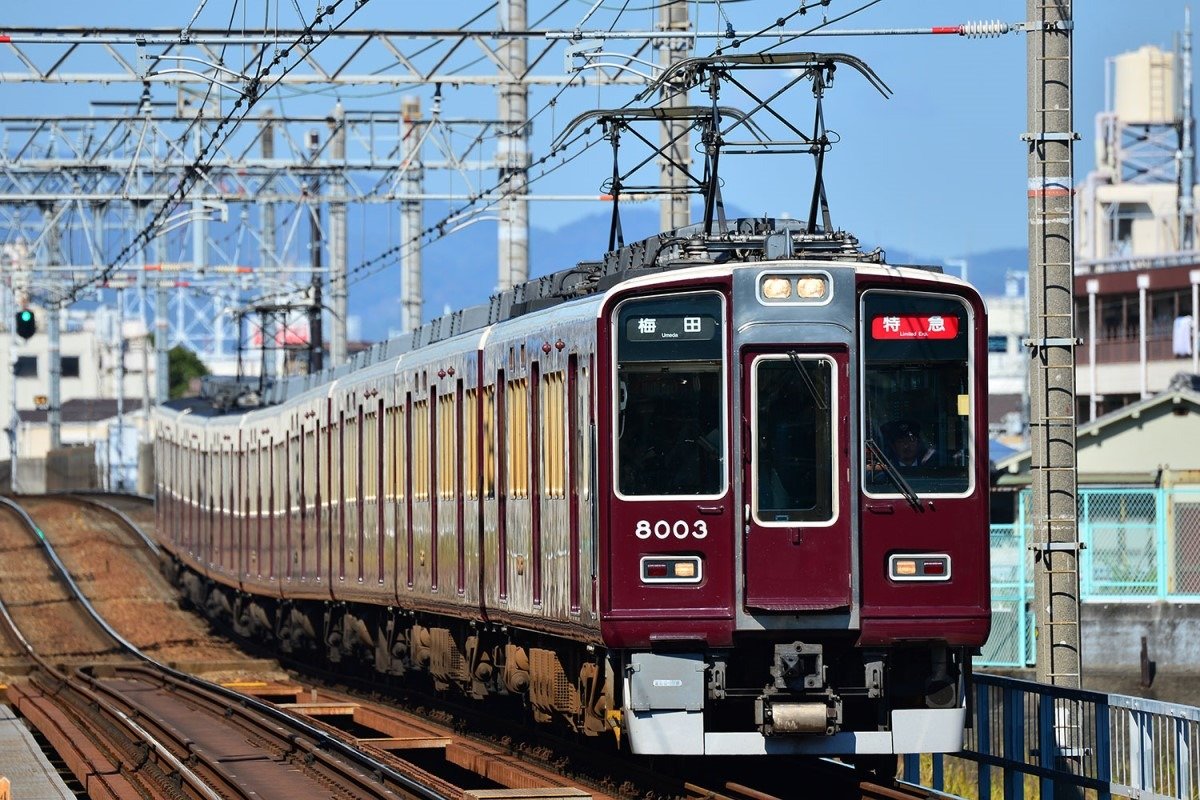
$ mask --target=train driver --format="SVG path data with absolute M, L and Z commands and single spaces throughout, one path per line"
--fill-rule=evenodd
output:
M 896 420 L 882 426 L 882 432 L 892 454 L 894 463 L 900 468 L 927 467 L 937 466 L 937 450 L 921 437 L 921 429 L 919 423 L 907 420 Z

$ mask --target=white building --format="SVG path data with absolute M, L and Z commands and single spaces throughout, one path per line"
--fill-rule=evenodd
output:
M 1165 390 L 1176 373 L 1200 371 L 1197 347 L 1197 299 L 1200 294 L 1200 232 L 1195 175 L 1195 143 L 1189 139 L 1194 114 L 1190 106 L 1190 50 L 1175 55 L 1150 46 L 1112 58 L 1108 109 L 1096 122 L 1096 168 L 1076 190 L 1076 244 L 1075 299 L 1076 331 L 1085 344 L 1076 350 L 1079 421 L 1089 421 Z
M 99 422 L 115 417 L 118 397 L 123 399 L 129 419 L 123 424 L 139 426 L 153 388 L 155 363 L 153 348 L 140 321 L 125 321 L 118 336 L 114 328 L 115 318 L 111 311 L 101 309 L 95 312 L 72 312 L 61 314 L 62 328 L 60 335 L 61 376 L 60 385 L 60 405 L 72 413 L 65 414 L 60 436 L 63 445 L 86 444 L 107 440 L 109 424 Z M 10 369 L 0 370 L 0 419 L 8 430 L 14 415 L 14 380 L 15 384 L 15 408 L 21 420 L 17 427 L 17 458 L 43 458 L 49 446 L 49 428 L 46 420 L 50 396 L 50 354 L 46 311 L 34 307 L 38 329 L 34 336 L 27 340 L 15 336 L 11 329 L 0 332 L 0 352 L 10 354 Z M 0 438 L 0 460 L 10 459 L 10 438 L 6 435 Z
M 1011 447 L 1024 447 L 1025 443 L 1028 384 L 1028 350 L 1023 344 L 1028 328 L 1028 304 L 1026 294 L 1019 290 L 1018 280 L 1025 274 L 1009 273 L 1005 296 L 985 298 L 988 315 L 988 412 L 989 436 Z

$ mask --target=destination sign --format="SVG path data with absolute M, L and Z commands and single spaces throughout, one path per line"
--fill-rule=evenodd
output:
M 905 340 L 909 339 L 922 340 L 945 340 L 957 338 L 959 331 L 959 317 L 952 315 L 931 314 L 927 315 L 899 314 L 875 316 L 871 322 L 871 337 L 878 340 Z
M 625 320 L 627 340 L 633 342 L 656 342 L 707 341 L 713 338 L 717 328 L 715 318 L 705 315 L 631 315 Z

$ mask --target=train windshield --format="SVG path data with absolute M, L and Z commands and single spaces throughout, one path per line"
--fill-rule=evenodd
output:
M 967 306 L 956 298 L 905 293 L 869 292 L 863 298 L 862 328 L 864 416 L 863 485 L 870 494 L 960 494 L 970 491 L 973 455 L 971 441 L 973 400 L 970 379 L 971 318 Z
M 618 490 L 625 496 L 718 496 L 724 492 L 726 438 L 722 409 L 724 378 L 724 332 L 721 297 L 711 292 L 629 301 L 621 305 L 617 313 L 617 384 L 616 453 Z

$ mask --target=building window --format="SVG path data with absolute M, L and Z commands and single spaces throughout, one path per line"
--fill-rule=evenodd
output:
M 1006 353 L 1008 348 L 1007 336 L 999 335 L 988 335 L 988 352 L 993 353 Z
M 65 356 L 61 358 L 61 377 L 68 378 L 76 378 L 80 377 L 80 361 L 79 357 L 73 356 Z
M 14 369 L 14 376 L 20 378 L 36 378 L 38 375 L 37 361 L 37 356 L 18 356 Z

